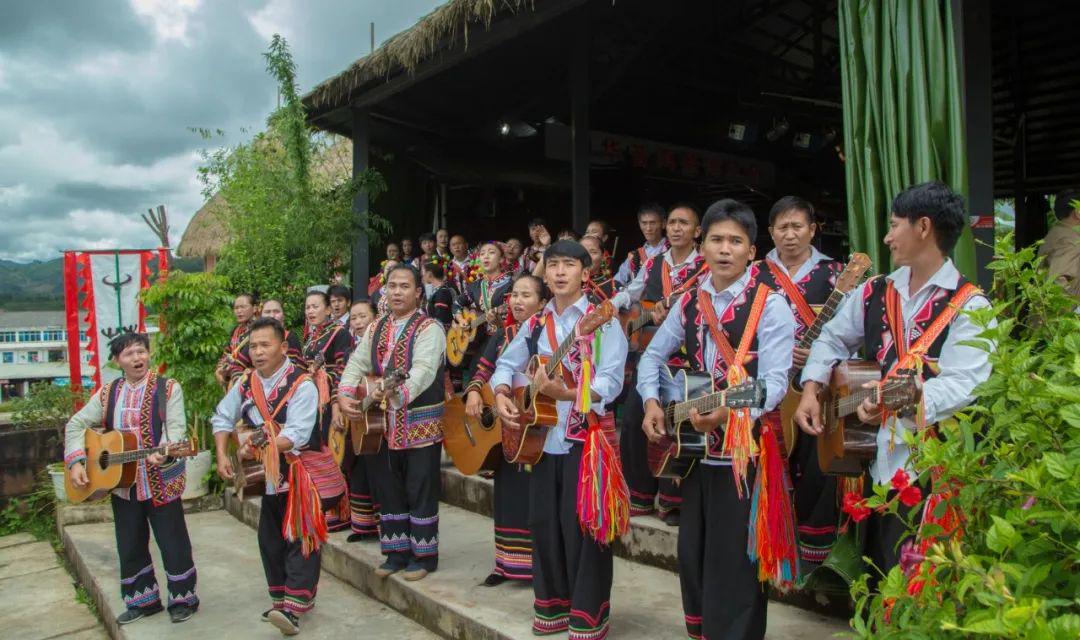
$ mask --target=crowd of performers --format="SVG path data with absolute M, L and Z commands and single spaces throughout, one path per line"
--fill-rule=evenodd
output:
M 613 564 L 611 543 L 627 530 L 629 518 L 653 515 L 678 528 L 678 564 L 687 636 L 694 638 L 762 638 L 766 627 L 766 582 L 785 590 L 802 585 L 852 523 L 840 505 L 845 494 L 884 485 L 895 491 L 910 454 L 901 432 L 926 430 L 971 402 L 974 387 L 990 375 L 987 351 L 970 344 L 980 331 L 962 311 L 988 306 L 987 299 L 956 270 L 949 256 L 967 220 L 962 198 L 940 182 L 912 186 L 895 196 L 886 238 L 896 271 L 870 278 L 846 295 L 811 346 L 798 346 L 832 293 L 845 264 L 821 253 L 814 244 L 819 228 L 811 202 L 784 196 L 769 211 L 768 230 L 775 248 L 759 258 L 757 218 L 749 206 L 734 200 L 715 201 L 703 214 L 692 204 L 642 206 L 636 216 L 644 241 L 616 263 L 608 253 L 614 239 L 606 222 L 593 220 L 582 237 L 566 230 L 553 237 L 542 219 L 528 223 L 529 245 L 516 238 L 470 245 L 464 235 L 431 234 L 386 245 L 386 259 L 359 302 L 343 285 L 308 290 L 302 331 L 286 330 L 282 302 L 238 295 L 233 308 L 237 324 L 215 372 L 226 392 L 213 417 L 219 475 L 229 480 L 239 473 L 227 448 L 237 428 L 264 434 L 241 446 L 240 456 L 261 460 L 266 474 L 257 535 L 272 605 L 262 616 L 290 636 L 315 602 L 321 550 L 329 531 L 349 529 L 348 542 L 379 544 L 385 560 L 375 573 L 415 581 L 438 569 L 441 447 L 448 400 L 460 398 L 469 417 L 494 410 L 505 432 L 528 427 L 513 391 L 523 382 L 554 403 L 558 422 L 547 433 L 538 462 L 524 465 L 502 459 L 494 470 L 494 538 L 492 570 L 484 586 L 526 580 L 534 589 L 533 634 L 599 639 L 608 635 Z M 135 487 L 113 496 L 127 622 L 163 608 L 146 546 L 150 522 L 165 558 L 170 608 L 189 616 L 198 605 L 191 551 L 168 460 L 158 455 L 141 462 Z M 877 448 L 862 483 L 822 473 L 814 439 L 823 431 L 818 388 L 828 384 L 833 366 L 857 356 L 877 363 L 884 378 L 915 370 L 923 389 L 917 413 L 897 415 L 870 394 L 857 407 L 858 420 L 876 427 Z M 67 427 L 67 461 L 73 477 L 85 480 L 82 432 L 93 425 L 134 431 L 148 447 L 169 436 L 183 412 L 179 386 L 147 369 L 146 341 L 122 336 L 111 348 L 125 376 L 97 394 Z M 706 373 L 716 391 L 757 380 L 765 389 L 764 402 L 754 408 L 691 408 L 685 419 L 704 437 L 704 454 L 679 480 L 656 479 L 648 459 L 648 446 L 670 435 L 672 415 L 661 403 L 663 380 L 679 369 Z M 898 517 L 874 511 L 859 528 L 858 543 L 880 572 L 896 566 L 908 528 Z M 349 457 L 339 469 L 326 444 L 370 406 L 378 406 L 387 423 L 376 453 Z M 447 331 L 467 321 L 466 313 L 483 319 L 460 367 L 447 362 Z M 791 425 L 782 425 L 778 408 L 792 383 L 804 391 Z M 628 332 L 617 316 L 637 310 L 652 340 Z M 559 352 L 563 359 L 526 376 L 531 358 Z M 802 429 L 793 446 L 784 440 Z

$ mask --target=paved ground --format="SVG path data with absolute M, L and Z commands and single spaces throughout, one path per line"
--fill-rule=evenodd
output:
M 17 638 L 21 640 L 63 639 L 68 640 L 106 640 L 108 636 L 86 606 L 76 601 L 76 594 L 73 582 L 48 542 L 37 542 L 30 534 L 16 534 L 0 538 L 0 638 Z
M 258 618 L 269 606 L 255 533 L 222 510 L 186 515 L 192 539 L 198 573 L 198 593 L 203 605 L 194 617 L 181 625 L 172 625 L 164 613 L 118 629 L 120 638 L 156 640 L 165 637 L 199 639 L 280 638 L 280 632 Z M 324 571 L 321 578 L 315 609 L 301 623 L 301 637 L 310 639 L 375 638 L 392 638 L 396 640 L 433 640 L 436 636 L 397 612 L 367 597 Z M 82 581 L 100 595 L 102 616 L 108 623 L 123 611 L 112 523 L 67 526 L 64 530 L 65 542 L 75 548 L 80 576 L 87 572 L 92 579 Z M 163 578 L 160 557 L 151 543 L 159 578 Z

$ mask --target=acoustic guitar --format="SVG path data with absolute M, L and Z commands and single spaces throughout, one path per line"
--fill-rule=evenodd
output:
M 139 461 L 157 453 L 174 458 L 195 456 L 197 452 L 189 441 L 178 441 L 151 448 L 139 449 L 137 435 L 132 432 L 113 430 L 104 432 L 88 429 L 85 433 L 86 469 L 88 484 L 80 488 L 73 484 L 70 473 L 65 473 L 65 487 L 68 501 L 74 503 L 100 499 L 113 489 L 131 487 L 135 481 Z
M 647 459 L 650 470 L 654 476 L 664 478 L 686 478 L 697 461 L 705 458 L 707 451 L 707 434 L 696 431 L 691 423 L 689 412 L 692 408 L 703 414 L 725 407 L 733 409 L 746 408 L 763 408 L 766 398 L 766 385 L 764 380 L 753 380 L 716 392 L 712 374 L 703 372 L 692 372 L 679 368 L 665 366 L 661 368 L 660 389 L 660 403 L 664 408 L 666 433 L 658 442 L 647 442 Z
M 387 423 L 386 414 L 388 405 L 385 399 L 377 403 L 371 395 L 366 395 L 361 402 L 361 409 L 362 416 L 358 419 L 345 418 L 346 429 L 350 432 L 354 455 L 373 455 L 380 450 Z M 364 383 L 368 389 L 380 388 L 388 393 L 398 387 L 408 379 L 408 372 L 394 369 L 390 369 L 381 377 L 370 375 L 365 376 Z
M 868 255 L 863 253 L 855 253 L 838 278 L 834 289 L 830 294 L 811 326 L 807 328 L 796 347 L 802 349 L 809 349 L 814 341 L 818 338 L 825 324 L 833 318 L 845 295 L 857 286 L 871 265 L 871 261 Z M 798 382 L 802 368 L 792 367 L 788 375 L 788 389 L 779 407 L 784 454 L 788 458 L 793 450 L 800 431 L 794 420 L 794 416 L 802 397 L 802 390 Z
M 453 395 L 447 402 L 444 417 L 444 448 L 455 466 L 465 475 L 473 475 L 481 471 L 495 471 L 502 453 L 503 432 L 500 420 L 494 408 L 495 397 L 491 387 L 485 383 L 480 389 L 483 407 L 479 418 L 468 416 L 465 412 L 464 396 Z
M 465 309 L 460 312 L 461 322 L 453 323 L 447 333 L 446 339 L 447 347 L 447 362 L 453 366 L 459 366 L 463 360 L 468 346 L 475 340 L 479 327 L 487 322 L 486 314 L 470 309 Z M 506 310 L 506 302 L 493 309 L 497 317 L 504 317 Z
M 232 434 L 228 454 L 231 461 L 234 475 L 232 480 L 235 493 L 239 499 L 243 499 L 245 495 L 261 495 L 265 490 L 265 471 L 261 460 L 253 459 L 242 459 L 239 455 L 239 451 L 248 441 L 253 439 L 257 442 L 262 431 L 261 427 L 252 428 L 244 424 L 237 427 Z
M 609 301 L 602 304 L 581 319 L 576 327 L 565 337 L 551 356 L 534 355 L 528 364 L 527 375 L 515 374 L 513 383 L 512 396 L 515 406 L 519 413 L 519 426 L 515 428 L 504 426 L 502 433 L 503 452 L 507 461 L 512 463 L 535 464 L 541 459 L 548 431 L 558 423 L 558 413 L 555 400 L 542 394 L 533 386 L 532 379 L 542 366 L 548 377 L 554 376 L 562 367 L 562 362 L 579 336 L 593 333 L 615 315 L 615 309 Z
M 819 466 L 823 472 L 832 475 L 859 476 L 874 459 L 877 452 L 877 436 L 880 426 L 861 423 L 856 416 L 857 407 L 868 398 L 894 412 L 899 418 L 912 416 L 922 395 L 921 384 L 914 371 L 900 370 L 897 375 L 878 387 L 866 389 L 861 386 L 868 382 L 880 382 L 882 377 L 880 365 L 872 361 L 842 361 L 834 367 L 829 386 L 822 389 L 823 433 L 817 437 Z

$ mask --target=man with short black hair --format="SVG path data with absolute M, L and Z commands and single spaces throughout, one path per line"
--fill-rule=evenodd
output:
M 715 389 L 724 389 L 752 379 L 766 381 L 765 410 L 721 408 L 704 414 L 690 408 L 689 419 L 695 431 L 707 434 L 706 458 L 696 463 L 681 484 L 682 503 L 678 541 L 679 574 L 687 635 L 692 638 L 754 639 L 765 636 L 767 596 L 758 576 L 765 575 L 775 580 L 786 573 L 788 582 L 779 586 L 791 588 L 796 560 L 794 531 L 787 540 L 768 540 L 750 535 L 756 530 L 778 531 L 793 521 L 783 477 L 766 478 L 761 470 L 781 464 L 775 424 L 770 424 L 761 416 L 779 405 L 786 391 L 794 338 L 794 318 L 785 300 L 757 281 L 750 265 L 755 253 L 756 220 L 749 206 L 728 198 L 710 205 L 702 223 L 703 239 L 701 247 L 708 269 L 676 302 L 643 355 L 639 366 L 638 391 L 645 404 L 642 428 L 648 440 L 657 441 L 670 430 L 659 396 L 661 373 L 672 355 L 684 348 L 691 370 L 711 373 Z M 758 562 L 780 555 L 781 568 Z M 770 554 L 762 554 L 760 546 L 769 545 Z
M 458 293 L 464 293 L 471 264 L 468 244 L 464 236 L 457 234 L 451 237 L 449 245 L 451 256 L 446 268 L 445 278 Z
M 816 437 L 823 432 L 819 389 L 828 384 L 833 367 L 858 349 L 880 365 L 883 381 L 895 378 L 901 370 L 915 370 L 922 380 L 921 422 L 893 415 L 884 421 L 882 407 L 867 398 L 857 409 L 859 422 L 878 426 L 876 456 L 868 471 L 873 484 L 889 487 L 893 475 L 908 468 L 909 448 L 900 434 L 904 430 L 916 433 L 952 415 L 972 402 L 975 387 L 991 375 L 988 350 L 967 343 L 978 341 L 981 330 L 964 312 L 991 306 L 984 294 L 957 270 L 949 256 L 968 221 L 963 198 L 941 182 L 927 182 L 905 189 L 893 199 L 889 230 L 884 239 L 898 268 L 888 275 L 871 278 L 848 296 L 814 342 L 801 378 L 805 390 L 794 418 L 803 431 Z M 909 530 L 905 515 L 872 512 L 863 526 L 867 536 L 865 553 L 879 570 L 886 573 L 899 562 L 900 544 Z
M 349 312 L 352 300 L 352 293 L 349 287 L 340 284 L 331 285 L 327 290 L 330 301 L 331 321 L 348 328 Z
M 452 308 L 454 303 L 455 295 L 454 289 L 446 283 L 446 274 L 441 264 L 434 263 L 425 263 L 423 267 L 423 282 L 427 301 L 426 314 L 438 320 L 444 329 L 448 329 L 453 320 Z
M 651 203 L 642 206 L 638 211 L 637 216 L 638 225 L 644 237 L 644 244 L 636 250 L 630 252 L 614 276 L 615 282 L 622 286 L 629 283 L 648 260 L 666 251 L 669 246 L 663 234 L 666 212 L 660 204 Z
M 299 618 L 313 607 L 320 574 L 320 546 L 327 541 L 323 502 L 334 505 L 346 491 L 345 481 L 316 426 L 319 408 L 319 393 L 309 374 L 288 359 L 284 328 L 275 318 L 263 317 L 252 322 L 249 340 L 254 370 L 241 378 L 220 401 L 211 420 L 217 449 L 218 471 L 223 480 L 229 481 L 241 470 L 233 468 L 227 449 L 237 422 L 242 421 L 266 441 L 255 446 L 250 439 L 240 450 L 241 458 L 261 458 L 266 472 L 265 493 L 261 500 L 258 530 L 258 542 L 272 607 L 261 615 L 287 636 L 299 633 Z
M 116 620 L 119 625 L 125 625 L 162 610 L 161 596 L 148 546 L 151 527 L 163 559 L 169 597 L 168 609 L 173 623 L 187 620 L 198 608 L 199 600 L 195 593 L 196 575 L 191 546 L 180 498 L 185 486 L 185 463 L 181 460 L 171 460 L 158 452 L 138 461 L 133 486 L 112 491 L 111 500 L 120 564 L 121 590 L 126 609 Z M 150 342 L 145 334 L 125 333 L 112 340 L 109 345 L 111 358 L 123 371 L 123 376 L 101 388 L 67 424 L 65 431 L 65 462 L 73 484 L 80 488 L 88 483 L 86 470 L 85 431 L 89 428 L 121 431 L 134 437 L 139 450 L 185 439 L 187 427 L 182 389 L 176 381 L 159 376 L 150 365 Z
M 1057 222 L 1050 230 L 1039 250 L 1039 255 L 1044 256 L 1050 277 L 1058 282 L 1074 295 L 1080 296 L 1080 190 L 1069 189 L 1056 195 L 1054 210 Z
M 348 362 L 339 387 L 338 404 L 345 415 L 353 419 L 360 419 L 360 402 L 368 395 L 386 407 L 385 443 L 370 461 L 376 469 L 374 488 L 379 504 L 380 546 L 386 560 L 375 572 L 381 579 L 403 570 L 403 577 L 410 581 L 420 580 L 437 569 L 439 546 L 438 504 L 439 499 L 442 428 L 446 397 L 444 367 L 446 352 L 445 332 L 439 323 L 422 311 L 424 292 L 419 273 L 411 267 L 400 265 L 389 270 L 383 290 L 388 309 L 363 335 Z M 408 376 L 397 388 L 367 387 L 366 376 L 370 374 L 384 379 L 389 371 L 406 371 Z
M 583 519 L 579 495 L 579 481 L 606 497 L 627 494 L 616 454 L 611 452 L 611 467 L 601 476 L 596 467 L 604 449 L 600 441 L 613 442 L 616 436 L 612 403 L 622 390 L 627 341 L 616 320 L 610 320 L 568 352 L 561 363 L 562 373 L 549 378 L 542 366 L 532 381 L 539 393 L 556 401 L 558 423 L 547 433 L 543 455 L 531 471 L 529 499 L 529 523 L 533 536 L 534 635 L 548 635 L 568 631 L 570 640 L 607 637 L 613 564 L 610 540 L 598 540 L 594 522 Z M 521 416 L 510 396 L 513 376 L 524 373 L 532 355 L 553 356 L 559 344 L 580 327 L 582 321 L 597 309 L 583 292 L 584 275 L 592 263 L 588 253 L 578 242 L 563 240 L 553 243 L 544 253 L 545 280 L 553 295 L 542 312 L 525 321 L 498 359 L 490 383 L 496 395 L 496 407 L 505 429 L 519 429 Z M 596 509 L 615 521 L 610 524 L 613 537 L 620 535 L 628 517 L 620 522 L 611 502 L 602 497 Z M 599 344 L 593 351 L 579 345 Z M 578 398 L 591 398 L 584 408 Z M 617 486 L 603 486 L 603 478 Z
M 450 237 L 448 230 L 444 228 L 439 228 L 435 234 L 436 244 L 435 255 L 442 259 L 450 259 L 451 253 L 449 249 Z

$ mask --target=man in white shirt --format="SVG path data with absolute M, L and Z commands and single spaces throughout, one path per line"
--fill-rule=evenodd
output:
M 702 248 L 709 271 L 700 277 L 696 286 L 681 296 L 642 356 L 639 367 L 638 391 L 646 406 L 642 429 L 649 440 L 658 443 L 674 426 L 667 424 L 660 400 L 660 375 L 672 354 L 685 347 L 692 371 L 711 372 L 718 390 L 748 377 L 766 381 L 765 409 L 730 411 L 724 407 L 703 415 L 691 408 L 689 428 L 708 434 L 708 456 L 694 465 L 682 484 L 682 503 L 678 542 L 679 574 L 688 637 L 760 639 L 765 633 L 767 597 L 758 579 L 758 565 L 750 556 L 749 532 L 753 529 L 750 493 L 742 487 L 754 486 L 756 464 L 747 464 L 754 448 L 748 441 L 741 451 L 725 439 L 731 429 L 745 428 L 747 438 L 753 439 L 753 425 L 762 414 L 777 407 L 785 394 L 794 340 L 795 319 L 785 299 L 755 281 L 748 267 L 755 253 L 756 220 L 748 205 L 732 200 L 722 200 L 710 206 L 702 224 L 703 236 Z M 726 350 L 735 355 L 729 363 Z
M 598 329 L 599 347 L 590 355 L 593 371 L 588 390 L 591 395 L 591 409 L 586 415 L 574 405 L 583 389 L 567 387 L 565 380 L 570 377 L 579 388 L 584 382 L 582 345 L 594 343 L 586 339 L 570 350 L 561 363 L 567 374 L 547 377 L 542 367 L 532 382 L 543 396 L 556 400 L 558 423 L 547 433 L 543 455 L 531 473 L 529 526 L 533 536 L 534 635 L 548 635 L 569 630 L 570 639 L 601 638 L 607 636 L 613 563 L 611 547 L 582 532 L 587 523 L 580 522 L 577 500 L 580 468 L 590 457 L 594 429 L 602 429 L 602 437 L 614 439 L 614 422 L 611 404 L 622 390 L 627 342 L 616 321 L 610 320 Z M 513 376 L 524 373 L 532 355 L 551 356 L 593 308 L 583 290 L 583 277 L 592 262 L 587 251 L 576 241 L 560 240 L 551 245 L 544 254 L 545 280 L 554 296 L 541 313 L 524 323 L 498 359 L 490 383 L 496 394 L 496 407 L 505 429 L 519 429 L 520 414 L 510 397 Z M 607 475 L 611 482 L 623 482 L 617 462 Z
M 199 599 L 195 594 L 196 570 L 180 497 L 185 487 L 185 466 L 182 460 L 172 462 L 159 452 L 138 461 L 133 486 L 112 490 L 111 500 L 120 564 L 121 590 L 126 609 L 116 620 L 119 625 L 125 625 L 162 610 L 161 598 L 148 545 L 151 527 L 162 555 L 169 594 L 169 612 L 173 622 L 187 621 L 199 606 Z M 87 485 L 85 431 L 90 428 L 121 431 L 133 436 L 141 450 L 184 439 L 187 427 L 182 389 L 176 381 L 160 377 L 150 366 L 149 338 L 144 334 L 123 333 L 109 343 L 110 355 L 125 374 L 91 396 L 85 406 L 68 421 L 65 431 L 65 462 L 73 484 L 79 488 Z
M 879 362 L 884 376 L 893 377 L 896 368 L 921 371 L 923 426 L 908 418 L 892 417 L 883 425 L 881 406 L 867 398 L 858 409 L 858 419 L 864 423 L 878 425 L 876 458 L 868 470 L 873 483 L 887 486 L 899 470 L 913 471 L 908 463 L 910 452 L 900 432 L 915 432 L 949 417 L 972 402 L 974 388 L 990 376 L 989 342 L 983 348 L 961 344 L 976 339 L 981 330 L 964 312 L 989 307 L 989 300 L 958 272 L 949 257 L 968 219 L 962 197 L 940 182 L 927 182 L 907 188 L 894 198 L 889 230 L 884 239 L 898 268 L 887 276 L 870 279 L 848 297 L 814 343 L 801 377 L 805 389 L 795 418 L 803 432 L 817 436 L 823 431 L 818 390 L 829 382 L 833 366 L 861 347 L 868 358 Z M 907 532 L 906 523 L 893 515 L 872 513 L 866 525 L 868 557 L 886 574 L 899 561 L 899 543 Z M 930 332 L 935 320 L 954 306 L 960 310 L 936 337 Z M 886 310 L 891 298 L 902 313 L 902 327 L 893 325 Z M 897 341 L 909 356 L 898 359 Z
M 386 561 L 375 571 L 382 579 L 401 570 L 406 581 L 420 580 L 437 569 L 439 545 L 438 507 L 443 416 L 445 404 L 444 367 L 446 352 L 445 334 L 441 323 L 421 311 L 424 291 L 419 273 L 411 267 L 400 265 L 388 271 L 384 292 L 389 312 L 379 317 L 363 335 L 348 361 L 339 386 L 338 403 L 345 415 L 354 420 L 362 417 L 361 402 L 368 395 L 377 402 L 387 401 L 385 443 L 369 463 L 378 470 L 374 475 L 374 491 L 379 500 L 380 546 Z M 387 389 L 367 383 L 366 376 L 385 377 L 388 372 L 407 370 L 408 376 L 399 387 Z
M 631 337 L 631 343 L 644 344 L 666 317 L 670 300 L 676 293 L 689 287 L 696 277 L 706 270 L 704 259 L 696 250 L 695 243 L 701 232 L 699 211 L 691 204 L 677 204 L 667 215 L 665 227 L 670 248 L 646 261 L 637 271 L 633 279 L 624 290 L 615 294 L 611 299 L 616 308 L 627 309 L 634 303 L 640 302 L 652 309 L 642 309 L 641 313 L 651 315 L 651 323 Z M 678 509 L 681 502 L 679 487 L 671 479 L 658 480 L 649 472 L 644 434 L 637 428 L 624 428 L 620 435 L 620 452 L 631 495 L 631 513 L 636 516 L 649 514 L 658 508 L 658 515 L 670 526 L 678 525 Z M 642 419 L 641 408 L 642 404 L 636 390 L 636 380 L 631 378 L 631 387 L 626 399 L 626 411 L 623 417 L 625 425 L 638 425 Z M 672 364 L 681 364 L 684 360 L 680 351 L 672 354 Z M 629 355 L 633 367 L 637 352 Z
M 313 608 L 320 572 L 320 540 L 309 530 L 283 532 L 283 522 L 316 522 L 324 517 L 321 506 L 315 505 L 305 514 L 290 499 L 291 492 L 308 489 L 291 486 L 290 464 L 305 464 L 300 456 L 308 451 L 320 452 L 324 449 L 320 430 L 315 428 L 319 403 L 317 388 L 308 373 L 288 359 L 284 328 L 274 318 L 262 317 L 252 322 L 248 343 L 254 370 L 241 378 L 219 403 L 211 420 L 217 449 L 218 473 L 227 482 L 243 470 L 233 468 L 227 449 L 238 420 L 266 438 L 266 446 L 253 448 L 250 440 L 239 450 L 242 458 L 262 458 L 266 472 L 265 493 L 261 500 L 258 533 L 259 548 L 272 606 L 261 615 L 286 635 L 299 633 L 299 618 Z M 345 491 L 344 479 L 338 473 L 341 492 Z M 338 499 L 329 499 L 326 504 L 334 504 Z
M 636 250 L 630 252 L 615 274 L 614 279 L 619 285 L 624 286 L 630 282 L 642 267 L 649 259 L 666 251 L 669 247 L 663 235 L 666 212 L 660 204 L 646 204 L 640 208 L 637 214 L 638 224 L 644 238 L 644 244 Z

